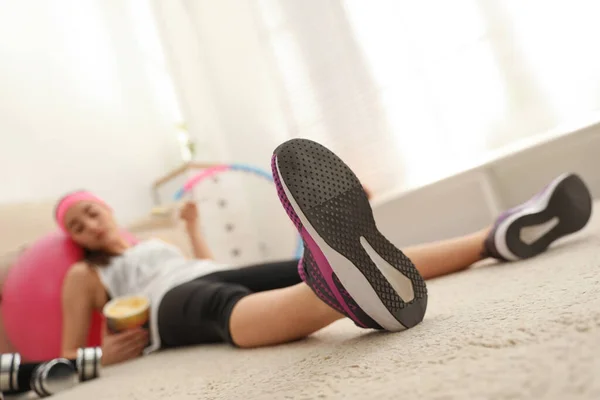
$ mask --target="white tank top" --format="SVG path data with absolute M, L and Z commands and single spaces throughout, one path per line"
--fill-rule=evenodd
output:
M 214 272 L 225 270 L 226 267 L 210 260 L 187 259 L 176 247 L 157 239 L 150 239 L 139 243 L 128 249 L 121 255 L 113 258 L 109 265 L 96 268 L 102 282 L 111 298 L 133 295 L 146 295 L 151 301 L 150 326 L 151 343 L 145 350 L 146 355 L 160 348 L 160 338 L 158 330 L 158 310 L 161 300 L 168 291 L 179 285 Z

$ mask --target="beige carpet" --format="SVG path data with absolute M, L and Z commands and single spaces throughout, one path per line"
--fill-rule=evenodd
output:
M 288 399 L 562 399 L 600 399 L 600 216 L 596 215 L 586 230 L 558 244 L 550 251 L 532 260 L 505 265 L 482 266 L 459 274 L 430 282 L 429 308 L 424 322 L 412 330 L 397 334 L 368 333 L 355 327 L 348 321 L 341 321 L 305 341 L 273 348 L 253 350 L 237 350 L 224 346 L 208 346 L 165 352 L 106 370 L 102 378 L 55 397 L 56 400 L 107 399 Z

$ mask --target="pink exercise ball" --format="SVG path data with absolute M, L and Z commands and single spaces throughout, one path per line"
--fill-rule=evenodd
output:
M 61 350 L 62 322 L 62 308 L 61 299 L 62 285 L 67 272 L 71 266 L 82 259 L 82 249 L 60 231 L 49 235 L 37 241 L 23 252 L 9 272 L 3 288 L 2 301 L 2 312 L 7 335 L 11 343 L 24 359 L 32 361 L 53 359 L 60 356 Z M 87 346 L 101 346 L 103 317 L 100 312 L 95 312 L 92 318 L 88 339 Z M 133 243 L 133 238 L 129 236 Z

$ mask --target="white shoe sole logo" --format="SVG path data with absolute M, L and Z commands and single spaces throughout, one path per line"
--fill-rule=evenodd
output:
M 520 240 L 526 244 L 529 245 L 533 244 L 549 232 L 556 226 L 559 224 L 559 217 L 555 217 L 550 220 L 544 223 L 537 225 L 525 227 L 520 230 Z
M 375 251 L 365 238 L 361 236 L 360 241 L 361 245 L 368 255 L 385 278 L 404 302 L 407 303 L 414 299 L 414 289 L 411 280 L 385 260 Z

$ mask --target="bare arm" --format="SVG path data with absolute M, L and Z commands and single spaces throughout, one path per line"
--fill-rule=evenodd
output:
M 92 313 L 96 309 L 101 309 L 108 301 L 106 293 L 96 271 L 88 267 L 84 262 L 73 266 L 68 272 L 63 285 L 62 297 L 63 319 L 62 348 L 61 352 L 63 357 L 70 359 L 76 358 L 78 348 L 86 347 Z M 148 342 L 148 332 L 140 327 L 115 334 L 109 334 L 105 332 L 102 345 L 103 354 L 101 363 L 105 366 L 129 360 L 139 356 Z
M 86 345 L 92 314 L 94 309 L 102 305 L 96 304 L 98 301 L 99 290 L 103 293 L 101 284 L 96 272 L 83 263 L 78 263 L 72 267 L 66 275 L 62 290 L 63 327 L 61 352 L 63 357 L 70 358 L 76 358 L 78 348 L 87 346 Z
M 180 216 L 185 222 L 186 231 L 192 246 L 194 257 L 198 259 L 213 259 L 214 257 L 203 236 L 199 227 L 199 223 L 198 212 L 196 204 L 192 202 L 188 202 L 181 208 Z
M 214 257 L 196 223 L 189 224 L 189 222 L 186 226 L 186 230 L 190 240 L 195 258 L 200 259 L 213 259 Z

